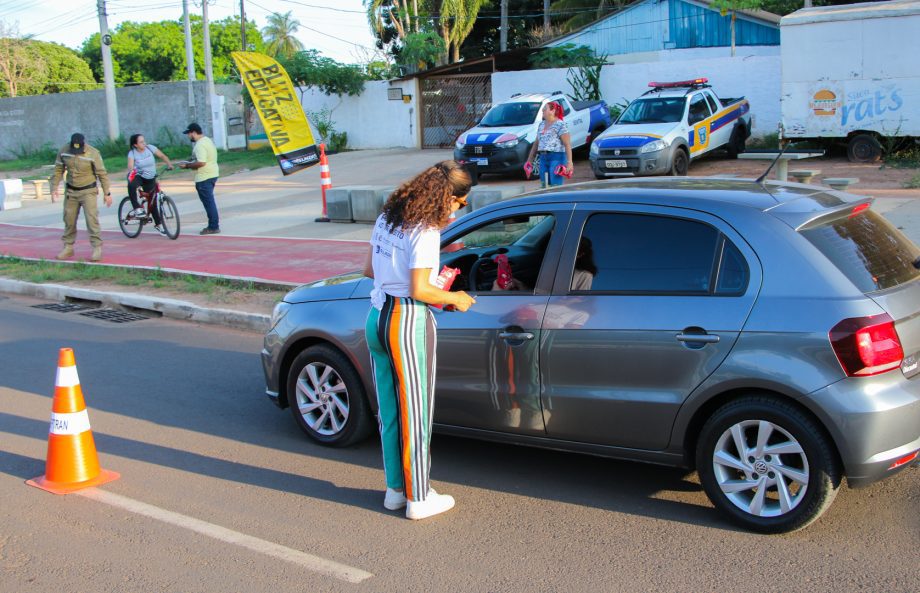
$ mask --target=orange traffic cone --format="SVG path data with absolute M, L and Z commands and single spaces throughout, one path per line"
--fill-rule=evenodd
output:
M 320 161 L 322 201 L 322 217 L 315 219 L 315 222 L 330 222 L 327 212 L 326 189 L 332 187 L 331 175 L 327 158 L 325 152 L 325 145 L 320 143 Z
M 69 348 L 60 348 L 49 434 L 45 475 L 28 481 L 25 483 L 58 494 L 64 494 L 111 481 L 120 477 L 118 473 L 100 468 L 93 437 L 75 364 L 73 350 Z

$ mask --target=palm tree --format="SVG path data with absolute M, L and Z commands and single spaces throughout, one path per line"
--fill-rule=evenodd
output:
M 290 57 L 294 54 L 304 49 L 303 44 L 293 36 L 302 24 L 291 16 L 291 10 L 284 14 L 274 13 L 268 16 L 268 25 L 262 30 L 266 43 L 266 51 L 274 57 Z

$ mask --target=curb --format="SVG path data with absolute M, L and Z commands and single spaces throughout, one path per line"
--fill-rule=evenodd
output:
M 265 333 L 270 329 L 270 315 L 240 312 L 226 309 L 215 309 L 205 308 L 186 301 L 156 297 L 149 297 L 136 294 L 106 292 L 55 284 L 40 284 L 0 278 L 0 292 L 30 296 L 49 300 L 79 302 L 94 302 L 108 307 L 121 308 L 140 313 L 148 311 L 171 319 L 221 325 Z

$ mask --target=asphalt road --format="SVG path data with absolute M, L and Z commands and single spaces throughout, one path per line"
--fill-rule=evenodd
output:
M 0 592 L 47 591 L 189 592 L 264 591 L 462 591 L 466 592 L 601 591 L 850 591 L 920 592 L 917 555 L 920 544 L 920 469 L 862 490 L 842 489 L 830 511 L 808 530 L 784 536 L 762 536 L 735 530 L 710 507 L 694 475 L 679 470 L 438 436 L 433 441 L 435 486 L 458 499 L 456 510 L 421 523 L 382 508 L 383 484 L 379 445 L 373 440 L 343 451 L 310 444 L 287 413 L 274 408 L 264 396 L 258 356 L 260 335 L 161 319 L 120 324 L 32 308 L 36 301 L 0 296 Z M 72 346 L 103 468 L 121 472 L 121 479 L 78 495 L 56 496 L 23 484 L 24 480 L 42 475 L 58 348 Z

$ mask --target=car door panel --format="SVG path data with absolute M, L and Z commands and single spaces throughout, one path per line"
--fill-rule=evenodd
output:
M 541 326 L 565 233 L 573 207 L 539 206 L 520 206 L 503 210 L 491 215 L 465 217 L 463 221 L 445 235 L 442 262 L 469 261 L 470 253 L 488 256 L 489 250 L 455 247 L 471 229 L 487 229 L 496 221 L 517 217 L 550 215 L 554 219 L 551 236 L 545 247 L 541 247 L 542 263 L 533 277 L 536 281 L 531 289 L 511 292 L 471 291 L 476 299 L 474 306 L 465 313 L 437 310 L 435 315 L 438 326 L 437 372 L 437 392 L 434 421 L 439 424 L 495 431 L 545 435 L 540 393 L 539 354 Z M 536 265 L 532 246 L 509 246 L 507 253 L 515 270 Z
M 692 391 L 721 364 L 733 346 L 751 310 L 760 282 L 759 268 L 752 264 L 747 289 L 737 296 L 669 294 L 641 295 L 568 292 L 568 284 L 576 245 L 565 245 L 556 284 L 548 304 L 541 337 L 542 396 L 549 437 L 642 449 L 662 449 L 668 445 L 671 428 L 680 406 Z M 713 225 L 734 243 L 744 243 L 729 226 L 711 216 L 672 209 L 624 205 L 619 207 L 600 207 L 600 211 L 656 214 L 683 217 Z M 572 224 L 571 241 L 577 242 L 589 212 L 579 212 Z M 756 259 L 746 244 L 740 249 L 747 260 Z

